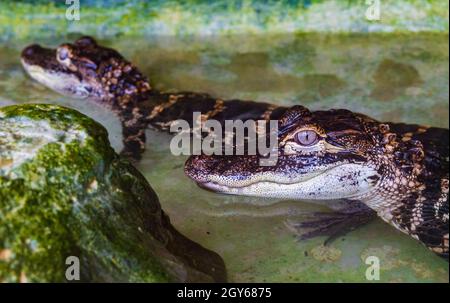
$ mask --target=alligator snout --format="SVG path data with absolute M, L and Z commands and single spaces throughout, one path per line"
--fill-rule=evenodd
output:
M 210 174 L 219 163 L 219 160 L 214 160 L 214 158 L 203 155 L 194 155 L 189 157 L 185 164 L 185 168 L 184 169 L 187 176 L 192 179 L 199 184 L 204 183 L 209 181 L 207 176 L 211 175 Z
M 40 45 L 36 44 L 33 44 L 25 48 L 22 52 L 22 56 L 31 56 L 41 50 L 42 50 L 42 47 Z

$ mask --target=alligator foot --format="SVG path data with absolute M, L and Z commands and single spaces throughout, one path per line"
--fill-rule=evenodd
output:
M 342 236 L 351 231 L 369 222 L 378 216 L 376 212 L 365 205 L 352 200 L 352 205 L 344 208 L 337 212 L 320 212 L 312 213 L 311 216 L 312 220 L 304 222 L 287 223 L 289 227 L 299 234 L 299 239 L 304 240 L 320 236 L 326 236 L 328 237 L 323 244 L 326 245 L 330 243 L 340 236 Z M 306 233 L 304 229 L 310 229 Z

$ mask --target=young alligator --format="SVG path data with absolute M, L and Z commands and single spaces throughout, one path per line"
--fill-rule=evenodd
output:
M 208 95 L 188 92 L 174 94 L 155 91 L 138 69 L 125 59 L 115 50 L 98 45 L 92 37 L 83 37 L 71 44 L 62 44 L 55 50 L 33 44 L 22 51 L 22 64 L 30 76 L 53 90 L 72 97 L 97 101 L 110 107 L 119 117 L 123 125 L 124 147 L 123 154 L 133 159 L 139 159 L 145 147 L 145 129 L 149 126 L 164 130 L 176 119 L 191 121 L 193 111 L 202 112 L 202 119 L 213 118 L 217 120 L 280 119 L 280 153 L 277 165 L 272 167 L 259 167 L 258 156 L 192 156 L 186 164 L 186 173 L 203 187 L 226 193 L 304 199 L 346 199 L 348 207 L 336 214 L 327 216 L 315 222 L 299 224 L 298 227 L 317 227 L 315 231 L 305 235 L 304 238 L 324 234 L 336 234 L 368 221 L 377 213 L 385 220 L 424 243 L 432 250 L 448 259 L 448 130 L 410 125 L 378 122 L 365 116 L 342 110 L 310 112 L 302 107 L 295 107 L 285 113 L 286 108 L 264 103 L 235 100 L 225 101 L 213 98 Z
M 298 228 L 311 227 L 316 228 L 303 238 L 320 235 L 335 236 L 370 220 L 375 213 L 393 226 L 425 244 L 429 249 L 448 260 L 449 244 L 449 130 L 445 129 L 398 123 L 382 123 L 363 115 L 346 110 L 311 111 L 299 105 L 287 110 L 279 121 L 278 148 L 278 163 L 274 166 L 259 166 L 259 156 L 246 155 L 242 156 L 191 156 L 186 164 L 185 172 L 202 187 L 221 193 L 295 199 L 316 199 L 321 200 L 344 199 L 348 206 L 338 213 L 330 214 L 318 214 L 319 220 L 296 225 Z
M 266 103 L 260 103 L 249 101 L 216 99 L 208 95 L 190 92 L 172 93 L 159 92 L 152 88 L 144 75 L 134 66 L 115 50 L 101 46 L 91 37 L 84 36 L 77 40 L 72 44 L 64 43 L 56 49 L 44 48 L 39 45 L 30 45 L 22 51 L 21 60 L 24 68 L 30 76 L 42 84 L 62 94 L 77 98 L 97 101 L 110 107 L 119 117 L 122 123 L 124 149 L 121 153 L 132 159 L 139 160 L 145 148 L 145 129 L 150 126 L 162 130 L 167 130 L 171 122 L 177 119 L 182 119 L 192 122 L 192 112 L 202 112 L 202 120 L 213 118 L 219 121 L 230 119 L 261 119 L 278 118 L 286 109 Z

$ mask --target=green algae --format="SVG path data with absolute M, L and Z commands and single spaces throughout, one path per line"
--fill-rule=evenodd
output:
M 89 220 L 78 221 L 73 218 L 81 215 L 75 210 L 77 205 L 84 204 L 91 199 L 98 199 L 98 193 L 91 193 L 84 197 L 85 188 L 94 180 L 102 182 L 106 167 L 110 166 L 115 154 L 111 148 L 107 149 L 106 130 L 93 122 L 82 115 L 57 106 L 27 105 L 22 107 L 7 107 L 1 111 L 2 121 L 17 126 L 16 133 L 20 133 L 20 124 L 27 118 L 39 121 L 51 115 L 52 126 L 64 131 L 74 123 L 78 129 L 97 133 L 97 138 L 89 136 L 84 142 L 76 141 L 68 143 L 52 142 L 39 149 L 30 160 L 3 174 L 0 180 L 1 222 L 0 232 L 1 238 L 0 247 L 12 251 L 12 256 L 0 264 L 0 280 L 18 281 L 20 276 L 25 275 L 28 281 L 65 281 L 65 259 L 72 255 L 79 256 L 81 252 L 80 245 L 83 227 Z M 149 280 L 167 280 L 168 276 L 161 268 L 152 265 L 155 275 L 148 275 Z M 19 135 L 18 140 L 27 140 Z M 21 152 L 13 147 L 12 152 Z
M 224 269 L 220 257 L 181 236 L 171 225 L 160 207 L 157 196 L 139 172 L 127 162 L 120 159 L 109 144 L 106 130 L 94 121 L 75 111 L 52 105 L 25 105 L 0 108 L 0 141 L 12 133 L 15 144 L 3 144 L 0 148 L 0 159 L 11 159 L 11 161 L 1 161 L 0 169 L 0 281 L 65 282 L 66 257 L 77 256 L 80 260 L 82 281 L 118 281 L 141 282 L 196 281 L 224 280 Z M 45 140 L 38 148 L 31 151 L 23 146 L 34 145 L 33 131 Z M 38 124 L 47 125 L 47 129 L 39 128 Z M 23 157 L 26 152 L 32 153 L 27 157 Z

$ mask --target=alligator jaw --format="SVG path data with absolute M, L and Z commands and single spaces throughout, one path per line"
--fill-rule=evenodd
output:
M 376 171 L 367 167 L 362 169 L 361 165 L 353 164 L 343 164 L 317 174 L 305 176 L 302 180 L 298 180 L 290 183 L 283 183 L 266 180 L 258 181 L 248 184 L 244 184 L 240 185 L 235 182 L 228 184 L 216 180 L 212 177 L 208 180 L 196 181 L 199 187 L 218 193 L 237 195 L 256 196 L 272 198 L 320 200 L 331 200 L 345 198 L 349 198 L 369 192 L 376 186 L 379 177 Z

